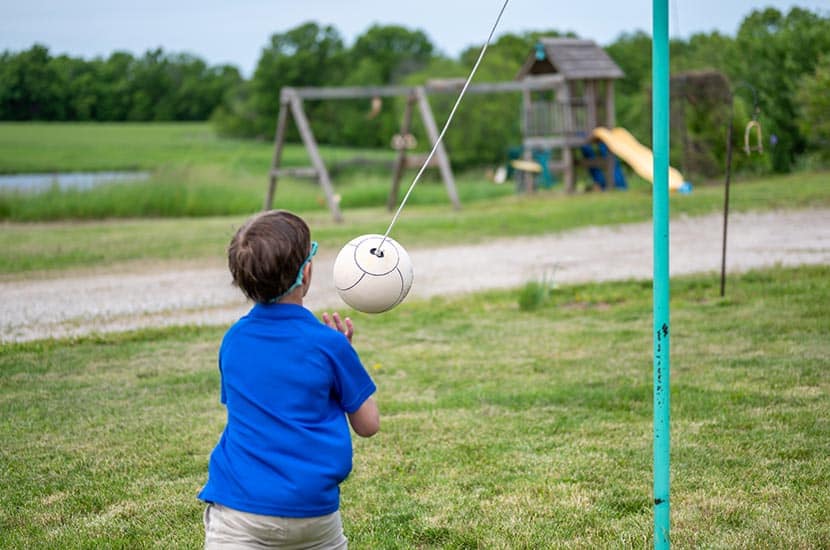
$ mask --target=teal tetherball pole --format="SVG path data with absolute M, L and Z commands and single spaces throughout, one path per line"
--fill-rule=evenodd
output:
M 654 527 L 655 549 L 668 549 L 670 545 L 670 394 L 669 249 L 669 208 L 668 197 L 669 161 L 669 82 L 668 0 L 653 0 L 652 84 L 654 173 L 653 186 L 653 319 L 654 353 L 653 360 L 654 420 L 654 479 L 653 484 L 654 506 Z

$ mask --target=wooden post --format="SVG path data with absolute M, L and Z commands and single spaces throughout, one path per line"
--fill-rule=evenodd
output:
M 525 193 L 531 194 L 535 191 L 537 176 L 533 171 L 523 168 L 520 170 L 521 174 L 521 184 Z M 532 156 L 532 151 L 529 149 L 525 149 L 522 154 L 522 159 L 527 162 L 530 163 L 534 162 Z
M 575 125 L 572 96 L 572 85 L 567 82 L 557 90 L 557 102 L 563 108 L 562 111 L 564 142 L 562 148 L 562 154 L 564 169 L 565 188 L 567 193 L 573 193 L 575 190 L 575 168 L 574 157 L 570 141 Z
M 419 86 L 415 88 L 415 94 L 418 103 L 421 116 L 433 147 L 437 146 L 435 154 L 444 183 L 449 197 L 455 210 L 462 208 L 455 187 L 453 175 L 446 151 L 442 142 L 438 144 L 439 133 L 435 121 L 433 117 L 425 91 L 423 87 Z
M 606 82 L 606 87 L 605 100 L 606 104 L 605 113 L 606 119 L 605 124 L 609 129 L 613 129 L 616 124 L 615 115 L 614 80 L 608 79 Z
M 275 143 L 270 172 L 269 173 L 269 184 L 264 205 L 264 210 L 270 210 L 273 204 L 273 200 L 277 184 L 278 170 L 281 163 L 281 157 L 284 144 L 288 113 L 288 105 L 286 101 L 281 101 L 279 114 L 275 132 Z
M 587 130 L 590 131 L 598 126 L 597 91 L 597 81 L 593 80 L 587 80 L 585 83 L 586 120 L 587 126 Z
M 569 145 L 565 144 L 562 149 L 562 165 L 564 166 L 563 173 L 563 178 L 565 183 L 566 193 L 573 193 L 575 190 L 575 180 L 576 180 L 574 156 L 572 149 Z
M 302 105 L 302 101 L 297 95 L 292 94 L 289 100 L 293 116 L 306 149 L 310 157 L 313 166 L 317 173 L 319 182 L 325 193 L 328 206 L 336 222 L 342 222 L 342 215 L 339 208 L 338 202 L 335 198 L 332 184 L 327 170 L 320 154 L 318 147 L 303 109 Z
M 400 185 L 400 181 L 403 175 L 407 157 L 407 150 L 405 144 L 402 144 L 395 161 L 392 184 L 387 202 L 387 207 L 391 212 L 397 204 Z M 405 136 L 410 133 L 413 109 L 416 98 L 414 95 L 410 95 L 407 99 L 404 115 L 401 128 L 401 136 Z
M 607 79 L 605 89 L 605 115 L 606 119 L 605 123 L 607 128 L 612 129 L 615 127 L 614 89 L 614 83 L 612 79 Z M 608 149 L 607 154 L 605 170 L 609 189 L 616 184 L 615 177 L 615 165 L 616 157 Z

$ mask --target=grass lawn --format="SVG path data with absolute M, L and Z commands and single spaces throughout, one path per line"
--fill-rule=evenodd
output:
M 152 170 L 169 164 L 186 165 L 222 164 L 237 168 L 258 169 L 270 165 L 273 143 L 248 140 L 218 138 L 209 124 L 204 122 L 148 123 L 73 123 L 1 122 L 0 130 L 0 173 L 55 172 L 127 170 Z M 308 163 L 302 147 L 292 148 L 285 152 L 283 161 L 288 166 Z
M 151 170 L 152 178 L 148 182 L 105 185 L 84 191 L 52 189 L 39 195 L 0 191 L 0 277 L 20 277 L 35 271 L 94 268 L 122 263 L 176 259 L 197 260 L 221 258 L 230 236 L 244 219 L 262 208 L 272 150 L 271 143 L 218 138 L 207 123 L 143 124 L 96 124 L 0 123 L 0 173 L 138 169 Z M 648 220 L 651 216 L 651 186 L 641 179 L 631 178 L 629 191 L 567 195 L 559 187 L 531 195 L 515 195 L 513 184 L 494 185 L 479 171 L 455 175 L 463 207 L 458 213 L 450 207 L 443 184 L 429 171 L 415 190 L 392 235 L 408 247 L 481 241 L 497 236 L 534 235 L 593 225 L 605 225 Z M 306 217 L 323 249 L 337 250 L 357 234 L 384 233 L 393 215 L 384 208 L 391 178 L 390 172 L 353 168 L 335 176 L 335 191 L 341 195 L 345 224 L 333 223 L 318 185 L 308 180 L 284 179 L 279 184 L 274 206 L 295 211 Z M 735 179 L 731 201 L 732 211 L 830 206 L 830 172 L 813 172 Z M 723 201 L 722 183 L 697 186 L 692 194 L 671 196 L 672 215 L 696 215 L 721 212 Z M 392 152 L 322 148 L 325 161 L 330 164 L 357 154 L 391 161 Z M 301 145 L 289 145 L 283 155 L 284 166 L 309 164 Z M 413 170 L 405 175 L 401 196 L 415 174 Z
M 219 138 L 208 123 L 0 123 L 0 173 L 39 173 L 126 170 L 143 170 L 151 173 L 148 181 L 102 185 L 86 190 L 52 188 L 38 194 L 0 190 L 0 220 L 21 221 L 47 221 L 75 219 L 190 217 L 244 214 L 261 209 L 264 200 L 273 150 L 272 142 Z M 356 150 L 342 147 L 320 146 L 320 153 L 330 172 L 344 209 L 385 204 L 391 181 L 391 165 L 396 153 L 391 149 Z M 325 211 L 325 195 L 314 179 L 280 178 L 276 199 L 281 208 L 306 211 Z M 482 185 L 482 175 L 456 174 L 459 195 L 463 201 L 511 194 L 511 186 Z M 432 170 L 424 180 L 430 180 L 412 200 L 413 204 L 447 204 L 447 194 Z M 287 144 L 282 156 L 282 167 L 311 165 L 304 148 L 301 144 Z M 339 164 L 356 157 L 379 162 L 366 167 L 338 168 Z M 408 171 L 404 178 L 414 176 L 414 171 Z
M 343 515 L 353 548 L 449 548 L 648 547 L 652 546 L 651 461 L 651 289 L 649 283 L 627 282 L 556 288 L 549 297 L 539 285 L 451 300 L 411 301 L 382 316 L 357 315 L 357 348 L 378 384 L 384 427 L 376 438 L 355 441 L 355 470 L 343 488 Z M 202 507 L 194 498 L 206 475 L 207 457 L 223 426 L 215 356 L 223 328 L 182 327 L 67 340 L 0 345 L 0 548 L 200 548 Z M 830 369 L 830 266 L 759 271 L 731 278 L 729 298 L 719 300 L 714 275 L 675 279 L 672 291 L 672 542 L 679 548 L 830 548 Z M 148 184 L 105 186 L 88 193 L 52 190 L 35 198 L 6 193 L 0 200 L 0 277 L 10 280 L 40 273 L 169 260 L 221 261 L 232 230 L 261 207 L 271 144 L 216 139 L 205 125 L 20 125 L 0 123 L 0 171 L 149 169 L 154 175 Z M 439 181 L 421 182 L 392 235 L 408 247 L 477 242 L 498 236 L 535 235 L 586 226 L 650 220 L 650 185 L 634 179 L 630 192 L 567 196 L 557 190 L 516 197 L 510 185 L 495 186 L 477 174 L 457 177 L 464 209 L 452 211 Z M 333 223 L 315 183 L 281 180 L 276 205 L 302 213 L 324 250 L 335 251 L 357 234 L 384 232 L 392 215 L 383 208 L 389 177 L 354 171 L 335 181 L 347 222 Z M 735 181 L 732 211 L 830 207 L 829 173 L 809 172 Z M 670 199 L 672 216 L 720 213 L 724 193 L 718 184 Z M 301 148 L 287 148 L 284 159 L 288 165 L 307 164 Z M 329 150 L 328 160 L 350 152 Z
M 479 294 L 453 300 L 411 301 L 381 316 L 356 315 L 356 346 L 379 388 L 382 428 L 376 438 L 355 441 L 355 469 L 343 488 L 342 511 L 352 548 L 643 548 L 652 546 L 651 443 L 651 283 L 623 282 L 561 287 L 524 309 L 518 307 L 520 291 Z M 222 328 L 174 328 L 68 340 L 0 346 L 0 548 L 200 548 L 202 507 L 194 497 L 205 479 L 208 455 L 223 426 L 215 359 Z M 695 276 L 672 281 L 672 541 L 677 548 L 830 548 L 830 325 L 830 266 L 754 271 L 732 279 L 728 299 L 717 298 L 716 276 Z
M 18 275 L 33 271 L 105 266 L 125 262 L 177 259 L 221 259 L 232 233 L 257 207 L 245 215 L 36 223 L 0 223 L 0 275 Z M 638 187 L 627 192 L 591 193 L 570 196 L 555 192 L 477 200 L 466 204 L 456 213 L 446 202 L 429 205 L 408 205 L 395 226 L 393 236 L 407 247 L 479 242 L 494 237 L 543 234 L 592 225 L 605 225 L 650 220 L 652 210 L 650 188 Z M 731 193 L 731 212 L 785 208 L 830 207 L 830 172 L 811 172 L 736 182 Z M 298 211 L 309 223 L 323 250 L 336 251 L 358 234 L 384 233 L 393 215 L 384 208 L 344 209 L 346 223 L 336 224 L 326 210 Z M 691 195 L 671 196 L 671 215 L 700 215 L 722 212 L 723 190 L 719 185 L 697 188 Z M 434 185 L 416 189 L 414 196 L 425 190 L 436 190 Z
M 42 222 L 74 220 L 186 218 L 226 216 L 242 217 L 263 208 L 273 147 L 269 141 L 238 140 L 217 137 L 208 123 L 139 123 L 99 124 L 67 123 L 6 123 L 0 123 L 0 173 L 130 170 L 150 171 L 148 181 L 102 185 L 86 190 L 62 190 L 56 187 L 37 194 L 0 190 L 0 220 L 12 222 Z M 391 182 L 391 166 L 394 150 L 360 150 L 323 146 L 320 154 L 332 173 L 334 187 L 347 220 L 360 219 L 368 209 L 375 219 L 391 217 L 384 209 Z M 794 177 L 750 178 L 753 183 L 764 183 L 764 200 L 786 205 L 801 202 L 818 192 L 827 195 L 827 175 L 808 171 Z M 515 198 L 513 182 L 498 186 L 489 181 L 483 169 L 455 172 L 457 190 L 464 208 Z M 313 179 L 280 178 L 274 206 L 307 214 L 326 213 L 325 196 Z M 607 202 L 617 208 L 601 208 L 592 218 L 614 222 L 649 204 L 650 184 L 628 172 L 631 192 L 608 194 L 617 197 Z M 424 206 L 438 208 L 445 218 L 450 212 L 447 194 L 435 170 L 428 170 L 409 202 L 410 207 Z M 722 177 L 711 188 L 697 181 L 694 194 L 677 202 L 696 210 L 703 204 L 722 204 Z M 289 144 L 284 150 L 282 166 L 307 166 L 311 164 L 301 144 Z M 357 156 L 382 163 L 379 165 L 336 169 L 337 165 Z M 550 192 L 540 195 L 570 202 L 562 192 L 561 182 Z M 416 172 L 411 169 L 404 174 L 401 196 Z M 587 171 L 577 172 L 582 184 L 588 181 Z M 539 221 L 532 208 L 528 220 Z M 524 202 L 539 201 L 536 196 Z

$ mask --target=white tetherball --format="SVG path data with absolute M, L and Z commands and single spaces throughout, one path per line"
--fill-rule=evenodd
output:
M 334 284 L 342 300 L 355 309 L 367 313 L 378 313 L 390 310 L 404 300 L 410 289 L 414 278 L 411 260 L 405 249 L 396 241 L 388 237 L 384 241 L 382 235 L 368 234 L 353 239 L 342 248 L 334 263 Z M 382 244 L 379 255 L 376 249 Z

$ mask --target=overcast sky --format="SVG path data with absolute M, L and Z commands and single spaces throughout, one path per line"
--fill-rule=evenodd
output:
M 309 20 L 334 26 L 349 44 L 373 24 L 394 24 L 424 31 L 439 50 L 454 57 L 467 46 L 481 46 L 504 0 L 246 0 L 4 0 L 0 0 L 0 51 L 20 52 L 37 43 L 47 46 L 53 55 L 66 54 L 81 58 L 108 57 L 113 51 L 128 51 L 137 56 L 160 46 L 168 53 L 190 53 L 213 65 L 228 63 L 236 66 L 249 78 L 271 35 L 289 30 Z M 534 30 L 572 31 L 605 46 L 623 33 L 641 30 L 651 34 L 651 0 L 511 0 L 496 34 Z M 694 33 L 716 31 L 733 36 L 742 19 L 754 9 L 771 6 L 785 12 L 796 5 L 826 16 L 830 15 L 830 0 L 670 0 L 670 36 L 685 38 Z

